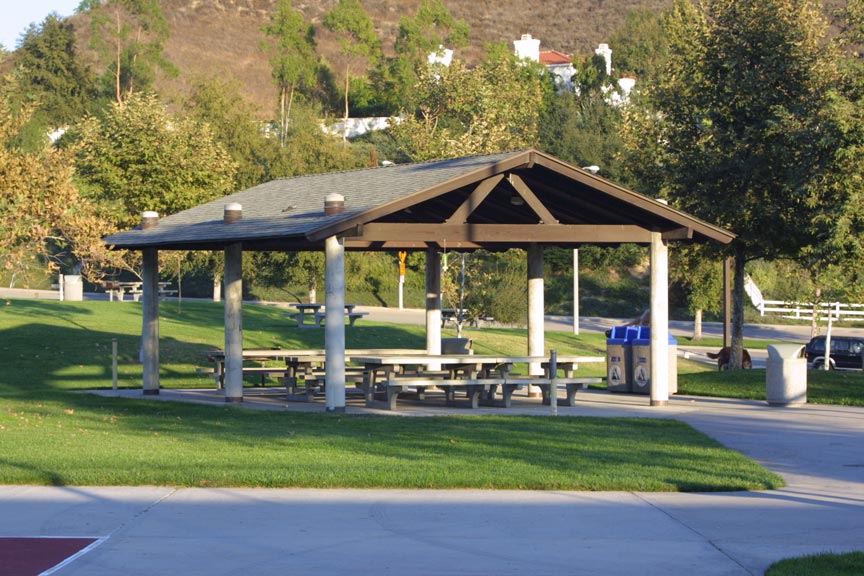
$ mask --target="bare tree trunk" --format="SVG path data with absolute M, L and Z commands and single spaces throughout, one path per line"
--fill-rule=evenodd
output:
M 115 63 L 116 67 L 115 74 L 115 95 L 119 106 L 123 107 L 123 101 L 121 91 L 121 55 L 122 51 L 121 42 L 121 33 L 122 31 L 119 5 L 115 11 L 117 29 Z
M 313 303 L 317 302 L 317 280 L 314 275 L 310 277 L 308 286 L 309 290 L 309 302 Z
M 345 111 L 343 129 L 343 143 L 347 141 L 348 128 L 349 108 L 350 73 L 349 75 L 350 65 L 346 64 L 345 92 Z
M 739 244 L 736 248 L 734 262 L 735 271 L 734 278 L 732 333 L 730 361 L 728 368 L 734 370 L 738 370 L 742 369 L 743 357 L 743 330 L 744 326 L 745 274 L 744 268 L 745 264 L 745 256 L 743 247 Z
M 285 147 L 285 142 L 286 120 L 285 109 L 286 89 L 284 85 L 280 85 L 280 147 L 283 148 Z
M 292 106 L 293 104 L 293 97 L 295 89 L 295 85 L 296 84 L 292 83 L 291 88 L 289 95 L 289 99 L 287 109 L 283 116 L 283 136 L 282 147 L 285 148 L 285 134 L 287 130 L 287 125 L 290 120 Z M 284 99 L 283 101 L 283 108 L 284 106 Z
M 221 301 L 221 290 L 222 286 L 221 277 L 219 274 L 214 274 L 213 281 L 213 301 L 217 302 Z
M 815 300 L 813 303 L 810 337 L 812 338 L 818 335 L 819 331 L 818 321 L 819 309 L 819 305 L 821 301 L 821 287 L 816 287 L 815 294 Z
M 702 332 L 703 324 L 703 309 L 698 309 L 695 314 L 693 335 L 692 339 L 695 341 L 701 340 L 703 336 Z

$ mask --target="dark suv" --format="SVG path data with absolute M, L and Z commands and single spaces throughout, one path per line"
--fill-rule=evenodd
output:
M 862 354 L 864 350 L 864 337 L 832 336 L 831 341 L 830 368 L 854 368 L 861 369 L 864 358 Z M 825 354 L 825 336 L 818 336 L 811 339 L 805 350 L 807 361 L 815 369 L 820 369 L 824 366 Z

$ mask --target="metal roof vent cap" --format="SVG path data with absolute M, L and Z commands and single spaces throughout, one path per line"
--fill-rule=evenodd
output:
M 227 224 L 239 221 L 242 219 L 242 205 L 238 203 L 230 203 L 225 205 L 224 210 L 223 222 Z
M 345 206 L 344 196 L 337 193 L 327 194 L 325 198 L 324 211 L 325 216 L 335 215 L 344 212 Z
M 159 219 L 158 212 L 154 211 L 144 211 L 142 214 L 141 229 L 145 230 L 156 227 L 158 223 Z

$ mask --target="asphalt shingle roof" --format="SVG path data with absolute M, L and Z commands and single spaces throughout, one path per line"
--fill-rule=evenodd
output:
M 558 223 L 577 225 L 637 226 L 647 230 L 691 230 L 695 240 L 710 239 L 728 243 L 734 235 L 641 194 L 627 190 L 536 150 L 521 151 L 278 179 L 163 218 L 152 228 L 131 230 L 106 237 L 104 242 L 117 248 L 140 249 L 218 249 L 235 242 L 242 242 L 246 250 L 317 250 L 323 246 L 323 238 L 374 222 L 442 223 L 469 197 L 477 184 L 495 175 L 500 179 L 483 205 L 488 207 L 472 213 L 473 222 L 500 225 L 537 223 L 536 216 L 528 209 L 516 211 L 510 201 L 515 190 L 512 178 L 525 182 Z M 345 199 L 345 212 L 324 216 L 325 198 L 332 193 L 342 194 Z M 223 221 L 224 208 L 229 202 L 242 204 L 242 220 L 228 224 Z

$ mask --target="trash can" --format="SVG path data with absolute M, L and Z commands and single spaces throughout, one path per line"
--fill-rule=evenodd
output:
M 774 344 L 767 347 L 768 354 L 766 374 L 766 399 L 768 404 L 772 406 L 785 406 L 805 404 L 807 400 L 807 362 L 805 354 L 805 346 L 797 344 Z
M 632 340 L 632 363 L 631 386 L 634 393 L 647 395 L 651 393 L 651 357 L 650 326 L 641 326 L 638 335 Z M 668 391 L 670 395 L 677 393 L 677 340 L 669 333 L 668 340 L 669 367 L 668 380 Z
M 81 275 L 63 275 L 63 296 L 65 301 L 83 301 L 83 283 Z
M 631 356 L 630 352 L 631 342 L 638 332 L 637 328 L 632 326 L 619 326 L 611 329 L 607 342 L 607 387 L 610 392 L 631 392 L 630 378 L 631 366 Z

